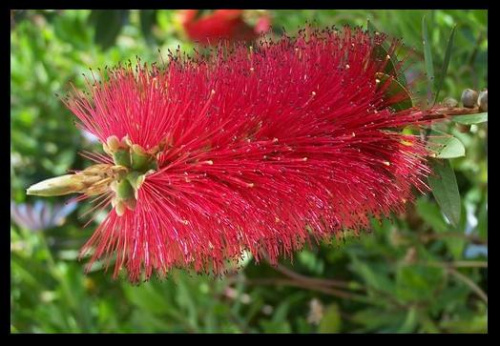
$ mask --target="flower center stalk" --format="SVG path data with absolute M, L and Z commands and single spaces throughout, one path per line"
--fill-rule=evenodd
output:
M 111 183 L 110 188 L 115 194 L 112 200 L 112 204 L 119 216 L 123 215 L 126 209 L 134 210 L 137 202 L 139 189 L 144 181 L 147 174 L 151 173 L 156 171 L 158 167 L 157 162 L 157 155 L 161 148 L 161 146 L 154 147 L 148 151 L 138 144 L 133 144 L 128 137 L 124 137 L 121 141 L 115 136 L 110 136 L 103 146 L 104 151 L 113 157 L 115 166 L 125 167 L 126 173 L 116 179 Z
M 120 140 L 115 136 L 110 136 L 103 146 L 104 151 L 113 158 L 114 164 L 99 164 L 93 165 L 80 172 L 61 176 L 45 180 L 33 185 L 27 189 L 27 195 L 50 196 L 58 196 L 76 193 L 81 193 L 91 196 L 109 192 L 113 193 L 111 203 L 119 217 L 124 214 L 127 209 L 134 210 L 138 199 L 138 192 L 147 175 L 158 170 L 158 154 L 163 148 L 162 143 L 146 151 L 142 146 L 132 143 L 127 136 Z

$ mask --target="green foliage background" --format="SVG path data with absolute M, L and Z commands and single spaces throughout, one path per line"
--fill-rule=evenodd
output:
M 83 229 L 87 218 L 81 216 L 90 206 L 83 202 L 60 226 L 37 232 L 11 223 L 11 332 L 264 332 L 268 333 L 365 332 L 486 332 L 487 328 L 487 210 L 487 124 L 474 125 L 465 134 L 451 122 L 440 128 L 456 136 L 466 147 L 466 156 L 450 160 L 456 174 L 461 197 L 462 216 L 457 228 L 448 223 L 431 194 L 419 197 L 417 203 L 392 221 L 373 222 L 373 229 L 359 237 L 349 234 L 330 245 L 315 246 L 296 254 L 293 264 L 284 261 L 277 269 L 246 259 L 240 272 L 216 279 L 175 271 L 167 281 L 153 280 L 135 287 L 124 280 L 113 281 L 110 274 L 98 269 L 84 276 L 83 264 L 76 259 L 79 248 L 90 235 L 103 215 Z M 25 196 L 27 186 L 44 179 L 84 167 L 85 161 L 77 152 L 83 149 L 92 150 L 94 144 L 85 139 L 73 123 L 74 118 L 54 94 L 65 92 L 71 80 L 77 87 L 83 84 L 82 72 L 139 57 L 144 61 L 158 61 L 158 47 L 164 53 L 179 46 L 190 53 L 193 47 L 179 32 L 174 20 L 175 11 L 116 11 L 110 12 L 29 10 L 12 12 L 11 37 L 11 196 L 15 203 L 33 203 L 38 199 Z M 423 75 L 422 16 L 427 18 L 434 69 L 438 79 L 452 27 L 458 24 L 451 59 L 440 97 L 451 96 L 459 100 L 463 88 L 487 88 L 487 11 L 407 11 L 309 11 L 270 11 L 275 29 L 284 28 L 292 34 L 307 21 L 315 21 L 321 26 L 350 24 L 366 27 L 367 18 L 381 31 L 404 39 L 405 44 L 416 51 L 415 69 Z M 64 198 L 44 199 L 48 203 L 62 203 Z

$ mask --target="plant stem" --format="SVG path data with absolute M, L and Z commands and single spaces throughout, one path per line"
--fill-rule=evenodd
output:
M 296 281 L 291 279 L 269 278 L 264 278 L 262 279 L 257 279 L 245 280 L 245 283 L 251 285 L 274 285 L 293 286 L 308 289 L 313 291 L 317 291 L 325 294 L 330 295 L 341 298 L 360 302 L 365 303 L 374 303 L 367 298 L 361 295 L 351 293 L 336 289 L 313 284 L 301 281 Z
M 462 239 L 467 240 L 474 244 L 486 245 L 488 244 L 487 240 L 482 239 L 479 237 L 475 235 L 471 235 L 460 232 L 442 232 L 444 233 L 440 233 L 426 234 L 421 236 L 421 241 L 426 242 L 433 240 L 447 238 L 458 238 Z
M 477 294 L 479 298 L 485 302 L 487 305 L 488 301 L 488 298 L 486 293 L 473 281 L 469 278 L 453 268 L 447 268 L 447 271 L 451 274 L 457 279 L 467 285 L 471 290 Z
M 450 268 L 487 268 L 489 264 L 485 261 L 456 261 L 454 262 L 445 263 L 437 262 L 433 262 L 423 263 L 426 265 L 430 266 L 434 266 Z
M 351 288 L 348 282 L 337 280 L 327 279 L 315 278 L 306 276 L 298 273 L 278 263 L 277 265 L 273 267 L 275 269 L 285 275 L 295 280 L 308 282 L 312 284 L 315 284 L 327 286 L 347 288 Z

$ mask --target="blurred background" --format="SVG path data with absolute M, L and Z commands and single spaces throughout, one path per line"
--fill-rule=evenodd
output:
M 24 195 L 28 186 L 44 179 L 66 173 L 68 169 L 82 169 L 87 164 L 78 152 L 99 147 L 92 136 L 74 127 L 74 118 L 55 94 L 65 92 L 70 81 L 78 87 L 83 85 L 83 72 L 129 60 L 155 61 L 177 47 L 189 53 L 196 47 L 216 43 L 219 38 L 251 40 L 272 26 L 275 37 L 285 31 L 292 36 L 307 20 L 321 26 L 344 25 L 366 27 L 368 19 L 379 31 L 401 38 L 417 59 L 413 69 L 423 75 L 422 18 L 427 17 L 433 68 L 439 78 L 451 29 L 457 25 L 451 59 L 440 97 L 450 96 L 459 99 L 464 88 L 481 89 L 487 87 L 487 11 L 448 10 L 422 11 L 366 10 L 222 11 L 123 10 L 113 11 L 66 10 L 14 10 L 11 16 L 11 331 L 43 333 L 64 332 L 196 332 L 249 333 L 395 332 L 454 333 L 487 331 L 487 124 L 467 126 L 447 125 L 445 130 L 458 138 L 466 147 L 466 156 L 452 160 L 461 196 L 462 217 L 456 228 L 447 221 L 431 194 L 420 196 L 415 204 L 391 221 L 373 222 L 373 227 L 360 237 L 348 234 L 341 240 L 303 250 L 295 255 L 293 264 L 285 260 L 277 267 L 254 263 L 251 257 L 244 259 L 242 271 L 217 279 L 176 271 L 165 281 L 155 280 L 134 287 L 124 279 L 112 280 L 111 274 L 98 269 L 86 275 L 77 257 L 79 249 L 105 215 L 101 211 L 87 227 L 89 203 L 67 204 L 67 198 L 40 198 Z

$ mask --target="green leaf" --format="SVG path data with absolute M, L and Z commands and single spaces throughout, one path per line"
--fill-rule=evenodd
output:
M 428 82 L 428 96 L 432 95 L 434 80 L 434 72 L 431 48 L 426 20 L 426 16 L 423 16 L 422 21 L 422 30 L 424 54 L 425 66 Z
M 479 235 L 482 239 L 486 239 L 487 238 L 488 222 L 488 215 L 487 200 L 488 202 L 487 196 L 483 197 L 485 198 L 483 202 L 478 206 L 478 221 L 477 228 Z
M 180 313 L 175 306 L 172 306 L 171 302 L 157 290 L 151 282 L 140 286 L 123 285 L 125 297 L 129 303 L 147 311 L 148 313 L 157 315 L 168 314 L 172 316 L 180 315 Z
M 448 41 L 444 60 L 439 79 L 435 97 L 434 102 L 435 104 L 438 98 L 438 97 L 446 76 L 449 63 L 451 55 L 451 51 L 453 46 L 453 40 L 455 32 L 456 26 L 457 25 L 455 25 L 452 30 Z
M 390 44 L 386 41 L 381 44 L 383 45 L 378 45 L 373 48 L 372 55 L 372 59 L 385 60 L 389 56 L 390 58 L 385 67 L 383 71 L 378 71 L 386 74 L 394 76 L 399 83 L 403 86 L 407 86 L 407 82 L 404 73 L 398 73 L 396 66 L 398 66 L 399 62 L 395 55 L 396 54 L 389 54 Z M 373 35 L 378 32 L 374 25 L 368 20 L 367 23 L 367 28 L 369 32 Z
M 454 171 L 451 166 L 449 160 L 430 159 L 430 161 L 433 172 L 428 179 L 433 194 L 443 213 L 452 225 L 456 226 L 460 223 L 461 205 L 460 196 Z
M 466 320 L 445 320 L 440 323 L 440 327 L 448 330 L 452 330 L 456 333 L 488 333 L 488 313 L 481 313 L 470 317 L 470 319 Z
M 380 81 L 378 84 L 379 87 L 385 87 L 385 83 L 390 83 L 385 91 L 385 95 L 389 102 L 393 99 L 398 100 L 394 103 L 389 106 L 396 111 L 401 111 L 412 107 L 413 105 L 410 95 L 403 85 L 399 82 L 393 77 L 383 73 L 379 72 L 375 74 L 375 78 Z
M 106 50 L 115 44 L 115 42 L 120 32 L 128 17 L 128 10 L 93 10 L 89 18 L 89 22 L 95 26 L 95 32 L 94 41 L 104 50 Z
M 417 201 L 416 206 L 418 214 L 423 220 L 427 223 L 437 232 L 442 232 L 446 231 L 449 227 L 447 224 L 439 207 L 436 203 L 426 200 L 422 197 Z
M 405 319 L 403 323 L 397 332 L 400 333 L 410 333 L 414 332 L 417 325 L 419 321 L 418 320 L 418 311 L 416 307 L 412 306 L 408 311 Z
M 369 21 L 371 20 L 367 20 L 367 30 L 372 34 L 376 33 L 377 31 L 376 27 L 372 24 L 373 23 Z
M 290 301 L 285 301 L 278 306 L 275 311 L 271 320 L 264 320 L 260 322 L 260 324 L 265 334 L 266 333 L 291 333 L 292 331 L 290 324 L 287 318 L 290 306 Z
M 371 309 L 363 309 L 354 313 L 352 316 L 352 322 L 366 326 L 368 330 L 374 330 L 379 331 L 383 327 L 396 325 L 406 317 L 403 311 L 390 311 L 378 309 Z
M 483 123 L 488 121 L 488 114 L 489 113 L 485 112 L 484 113 L 480 113 L 467 115 L 455 116 L 452 118 L 452 122 L 453 121 L 460 124 L 469 125 Z
M 444 269 L 440 267 L 434 267 L 417 264 L 413 265 L 408 265 L 404 264 L 399 267 L 396 273 L 396 297 L 403 302 L 432 302 L 435 298 L 435 291 L 439 289 L 445 283 L 445 276 Z
M 439 293 L 435 298 L 432 305 L 429 310 L 431 314 L 435 315 L 439 314 L 443 310 L 445 310 L 452 306 L 458 302 L 465 301 L 470 293 L 469 288 L 464 285 L 459 285 L 455 286 L 449 286 L 444 290 Z
M 378 45 L 373 48 L 372 55 L 372 59 L 377 60 L 383 60 L 387 59 L 387 56 L 391 56 L 390 57 L 383 71 L 379 71 L 384 73 L 386 74 L 395 76 L 397 79 L 398 75 L 396 69 L 397 60 L 395 63 L 393 56 L 389 55 L 389 54 L 387 49 L 382 45 Z
M 152 29 L 153 27 L 156 23 L 156 10 L 140 10 L 139 13 L 140 19 L 140 23 L 141 31 L 145 39 L 148 44 L 153 44 L 154 42 L 154 37 L 152 33 Z
M 352 256 L 351 267 L 353 271 L 359 275 L 367 286 L 372 288 L 378 291 L 386 292 L 390 294 L 394 294 L 395 288 L 394 282 L 388 277 L 389 273 L 380 271 L 379 269 L 372 265 L 367 264 L 367 262 L 362 261 L 356 256 Z
M 87 48 L 91 37 L 90 36 L 85 24 L 85 21 L 78 17 L 58 16 L 54 23 L 54 29 L 57 36 L 63 40 L 73 45 L 77 50 L 83 50 Z
M 436 158 L 446 159 L 453 158 L 461 157 L 465 156 L 465 148 L 461 141 L 457 138 L 449 134 L 439 131 L 433 130 L 429 136 L 428 139 L 427 147 L 434 152 Z
M 341 319 L 339 306 L 336 304 L 332 304 L 327 307 L 324 313 L 323 317 L 318 327 L 318 333 L 336 333 L 340 332 L 341 328 L 341 324 L 342 320 Z

